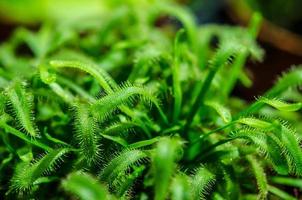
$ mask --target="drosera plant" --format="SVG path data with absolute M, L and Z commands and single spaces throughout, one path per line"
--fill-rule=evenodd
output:
M 139 4 L 132 0 L 102 2 L 108 11 L 103 13 L 103 20 L 86 19 L 82 25 L 72 22 L 48 23 L 36 31 L 17 29 L 15 34 L 0 46 L 0 130 L 1 135 L 0 148 L 0 194 L 5 199 L 71 199 L 76 198 L 88 200 L 119 199 L 193 200 L 198 199 L 292 199 L 301 198 L 302 155 L 301 142 L 302 67 L 298 65 L 281 75 L 273 87 L 253 102 L 247 102 L 231 93 L 238 83 L 247 87 L 253 84 L 245 68 L 247 61 L 261 61 L 265 53 L 255 41 L 261 22 L 261 16 L 255 13 L 248 28 L 219 25 L 206 25 L 199 27 L 189 10 L 175 3 L 143 0 Z M 183 26 L 178 31 L 172 20 Z M 168 16 L 172 21 L 164 22 Z

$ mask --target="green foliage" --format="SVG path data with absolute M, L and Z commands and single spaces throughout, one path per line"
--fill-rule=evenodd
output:
M 88 164 L 91 164 L 91 162 L 97 161 L 99 156 L 100 156 L 100 148 L 98 143 L 98 139 L 96 133 L 96 125 L 95 121 L 90 114 L 88 108 L 87 110 L 87 105 L 79 103 L 75 105 L 75 126 L 77 134 L 76 136 L 79 144 L 80 144 L 81 151 L 83 158 L 87 160 Z
M 199 167 L 196 171 L 192 178 L 191 182 L 191 186 L 192 194 L 191 192 L 192 197 L 190 198 L 195 199 L 201 199 L 199 198 L 205 199 L 205 195 L 209 193 L 208 192 L 215 180 L 215 176 L 208 170 L 204 167 Z
M 62 186 L 65 190 L 70 192 L 74 194 L 78 197 L 83 200 L 89 199 L 90 200 L 110 199 L 114 199 L 115 198 L 111 197 L 106 187 L 102 185 L 93 177 L 85 173 L 81 172 L 74 172 L 71 174 L 69 174 L 67 178 L 62 182 Z
M 147 155 L 143 152 L 139 150 L 125 150 L 125 152 L 123 152 L 110 161 L 107 166 L 103 169 L 99 175 L 100 179 L 105 181 L 112 182 L 122 173 L 127 170 L 132 166 L 140 163 L 143 159 L 147 157 Z
M 75 21 L 47 22 L 36 32 L 19 27 L 13 35 L 0 46 L 0 168 L 0 196 L 9 199 L 155 199 L 159 200 L 234 199 L 288 199 L 301 198 L 302 155 L 301 144 L 302 66 L 296 66 L 281 76 L 272 88 L 250 103 L 231 93 L 238 82 L 247 87 L 252 84 L 245 67 L 247 60 L 261 61 L 265 53 L 255 41 L 262 18 L 256 13 L 248 28 L 213 25 L 198 26 L 189 10 L 171 1 L 151 1 L 117 0 L 100 2 L 104 8 L 101 21 L 99 17 Z M 173 21 L 179 21 L 184 27 L 178 31 Z M 175 19 L 166 21 L 166 17 Z
M 301 109 L 302 107 L 302 106 L 301 102 L 297 103 L 287 103 L 280 100 L 274 99 L 262 98 L 260 101 L 265 103 L 281 111 L 297 111 Z
M 9 104 L 11 105 L 12 112 L 13 112 L 18 121 L 18 125 L 22 128 L 29 134 L 33 137 L 37 137 L 37 131 L 33 122 L 33 110 L 32 106 L 33 102 L 33 96 L 25 91 L 25 90 L 19 81 L 14 82 L 9 88 L 6 89 L 6 94 L 9 100 Z
M 267 181 L 266 179 L 266 175 L 263 169 L 260 164 L 256 161 L 256 159 L 250 156 L 247 157 L 248 160 L 251 164 L 254 175 L 255 173 L 255 178 L 256 178 L 259 191 L 259 199 L 266 199 L 268 191 Z
M 176 200 L 187 200 L 191 199 L 190 186 L 190 179 L 187 175 L 183 174 L 177 174 L 174 178 L 171 184 L 171 199 Z
M 56 149 L 58 150 L 53 150 L 32 163 L 28 162 L 22 162 L 17 165 L 15 170 L 14 175 L 11 180 L 11 189 L 23 192 L 27 190 L 30 190 L 33 185 L 39 184 L 40 180 L 45 177 L 43 176 L 49 174 L 57 169 L 61 161 L 62 163 L 62 156 L 68 152 L 68 149 Z
M 176 165 L 175 161 L 180 158 L 181 154 L 181 140 L 180 142 L 178 138 L 163 138 L 163 139 L 159 141 L 155 150 L 153 157 L 153 167 L 155 191 L 155 199 L 158 200 L 166 199 L 168 195 L 167 191 L 173 174 L 176 169 Z

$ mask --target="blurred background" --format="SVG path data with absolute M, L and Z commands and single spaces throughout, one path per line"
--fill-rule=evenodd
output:
M 273 84 L 277 77 L 283 71 L 294 65 L 302 64 L 302 0 L 203 0 L 178 0 L 177 2 L 189 8 L 194 13 L 199 24 L 206 24 L 213 23 L 245 26 L 248 23 L 252 13 L 256 11 L 260 12 L 265 18 L 262 25 L 258 40 L 261 45 L 266 51 L 266 55 L 263 63 L 248 63 L 247 66 L 254 82 L 253 86 L 249 88 L 245 88 L 238 86 L 235 91 L 236 94 L 248 100 L 254 100 L 254 97 L 260 95 Z M 97 17 L 106 10 L 102 1 L 110 1 L 108 0 L 0 0 L 0 43 L 8 39 L 16 27 L 23 26 L 32 29 L 38 29 L 41 22 L 72 21 L 77 21 L 78 19 L 93 18 Z

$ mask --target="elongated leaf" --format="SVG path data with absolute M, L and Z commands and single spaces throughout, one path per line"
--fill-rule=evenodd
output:
M 106 92 L 111 93 L 116 86 L 117 86 L 115 82 L 113 80 L 108 74 L 107 72 L 103 70 L 99 67 L 94 64 L 88 63 L 84 63 L 80 61 L 72 60 L 52 60 L 51 62 L 50 60 L 50 65 L 56 68 L 68 67 L 71 68 L 76 68 L 86 72 L 93 76 L 105 90 Z
M 110 182 L 112 183 L 119 175 L 119 174 L 124 172 L 129 169 L 132 165 L 138 164 L 138 163 L 147 158 L 147 156 L 143 151 L 137 150 L 125 150 L 125 151 L 121 153 L 110 161 L 106 167 L 100 172 L 99 176 L 101 180 Z
M 193 200 L 192 197 L 190 183 L 191 183 L 191 179 L 190 177 L 185 175 L 186 174 L 178 174 L 175 178 L 174 176 L 171 186 L 171 199 L 174 200 Z
M 89 108 L 89 105 L 82 104 L 78 102 L 75 106 L 75 113 L 76 111 L 75 117 L 76 137 L 79 142 L 82 154 L 85 159 L 90 164 L 97 161 L 100 155 L 100 146 L 98 142 L 98 138 L 96 134 L 96 123 L 94 119 L 90 116 L 88 108 Z
M 263 97 L 265 98 L 260 98 L 259 102 L 263 102 L 281 111 L 288 111 L 292 112 L 293 111 L 297 111 L 301 109 L 302 108 L 302 104 L 301 102 L 297 103 L 287 103 L 283 101 L 276 99 L 270 99 Z
M 85 173 L 81 172 L 73 172 L 72 174 L 68 175 L 68 176 L 62 183 L 62 185 L 65 190 L 74 194 L 83 200 L 88 200 L 115 199 L 109 193 L 109 192 L 105 186 L 100 184 L 96 179 L 89 175 Z
M 7 87 L 6 94 L 9 98 L 9 102 L 16 117 L 19 123 L 19 126 L 23 129 L 29 134 L 33 137 L 36 137 L 38 134 L 38 128 L 37 130 L 35 123 L 34 125 L 33 108 L 33 96 L 29 93 L 25 91 L 24 87 L 20 81 L 16 81 L 16 82 L 12 84 L 8 89 Z
M 215 180 L 215 176 L 208 170 L 204 167 L 201 167 L 197 169 L 193 177 L 192 178 L 191 186 L 192 194 L 192 199 L 201 199 L 199 198 L 205 199 L 205 193 L 206 195 L 213 184 Z
M 179 151 L 181 148 L 181 143 L 179 139 L 175 138 L 162 138 L 158 143 L 155 150 L 153 157 L 153 170 L 155 181 L 154 185 L 155 189 L 155 200 L 164 200 L 168 195 L 167 191 L 169 187 L 170 183 L 172 179 L 172 176 L 176 166 L 175 160 L 179 157 Z
M 30 189 L 33 185 L 39 178 L 52 172 L 57 168 L 60 162 L 62 162 L 62 158 L 65 154 L 69 152 L 69 150 L 64 148 L 62 149 L 56 149 L 51 151 L 36 161 L 32 163 L 26 162 L 19 163 L 16 168 L 14 174 L 13 178 L 11 180 L 11 187 L 13 190 L 20 191 L 26 191 Z
M 302 179 L 293 178 L 287 177 L 283 177 L 279 176 L 281 177 L 272 177 L 271 180 L 274 184 L 275 183 L 282 185 L 285 185 L 293 187 L 296 187 L 302 189 Z
M 256 159 L 251 156 L 248 156 L 247 158 L 250 163 L 252 167 L 253 172 L 256 178 L 259 191 L 259 199 L 265 199 L 267 198 L 268 188 L 267 182 L 266 175 L 263 168 L 262 167 L 256 160 Z
M 208 102 L 205 102 L 205 106 L 206 105 L 214 109 L 220 116 L 223 120 L 223 121 L 227 123 L 230 122 L 231 122 L 232 118 L 230 111 L 230 110 L 225 107 L 217 102 L 210 101 L 206 101 Z

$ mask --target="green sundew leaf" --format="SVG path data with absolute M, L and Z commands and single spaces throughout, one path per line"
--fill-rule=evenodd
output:
M 220 185 L 224 188 L 221 188 L 223 192 L 224 197 L 227 199 L 239 199 L 240 193 L 240 186 L 238 181 L 236 181 L 237 179 L 234 169 L 236 167 L 234 167 L 230 165 L 228 166 L 224 166 L 222 170 L 223 174 L 222 180 L 220 181 L 223 181 L 223 185 Z
M 100 172 L 99 176 L 102 181 L 106 181 L 110 183 L 112 183 L 119 175 L 119 174 L 124 172 L 130 168 L 130 167 L 138 164 L 147 158 L 147 154 L 140 150 L 134 150 L 136 149 L 132 150 L 126 150 L 121 153 L 110 161 L 104 169 Z
M 271 161 L 274 168 L 279 174 L 288 174 L 289 172 L 289 168 L 284 151 L 284 145 L 279 139 L 279 138 L 272 134 L 269 134 L 258 129 L 255 129 L 250 128 L 246 129 L 241 129 L 237 131 L 233 131 L 230 135 L 231 138 L 238 138 L 247 139 L 253 142 L 254 145 L 259 148 L 262 153 L 267 157 L 267 159 Z
M 59 178 L 57 177 L 40 177 L 42 178 L 38 178 L 33 184 L 34 185 L 39 185 L 45 183 L 51 183 L 51 182 L 59 180 Z
M 302 108 L 302 104 L 301 102 L 297 103 L 287 103 L 283 101 L 276 99 L 270 99 L 263 97 L 262 99 L 261 97 L 259 101 L 269 105 L 281 111 L 290 111 L 288 112 L 296 111 L 300 110 Z
M 286 158 L 284 154 L 284 146 L 282 143 L 276 136 L 272 135 L 267 135 L 266 141 L 267 145 L 267 149 L 268 157 L 272 162 L 273 167 L 276 171 L 278 174 L 285 175 L 289 174 L 289 170 L 288 163 L 287 164 Z
M 189 176 L 179 173 L 181 174 L 177 174 L 173 179 L 171 186 L 171 199 L 174 200 L 191 200 L 192 198 L 190 182 L 191 184 L 191 179 Z
M 269 132 L 274 132 L 270 136 L 272 140 L 267 141 L 270 146 L 267 146 L 266 149 L 271 150 L 272 156 L 273 165 L 276 170 L 282 174 L 287 174 L 288 172 L 293 173 L 298 175 L 302 174 L 302 150 L 299 144 L 300 143 L 300 139 L 297 135 L 295 131 L 290 128 L 286 123 L 278 120 L 277 120 L 272 123 L 274 129 L 263 130 L 265 135 L 269 134 Z M 284 164 L 282 160 L 284 155 L 287 161 L 288 169 Z M 276 147 L 279 145 L 280 150 Z M 258 130 L 259 133 L 262 130 Z M 273 146 L 277 148 L 275 148 L 274 150 Z
M 153 103 L 155 105 L 164 121 L 167 122 L 167 119 L 165 115 L 162 111 L 159 105 L 160 105 L 159 101 L 155 95 L 148 89 L 140 86 L 127 86 L 127 85 L 117 90 L 113 93 L 109 94 L 93 103 L 90 108 L 95 117 L 96 117 L 101 120 L 105 119 L 114 111 L 124 104 L 130 103 L 132 102 L 134 97 L 137 96 L 142 100 Z
M 251 127 L 263 130 L 268 130 L 273 128 L 273 124 L 269 122 L 264 121 L 259 119 L 253 118 L 241 118 L 237 120 L 237 122 L 242 124 L 247 125 Z
M 192 199 L 205 199 L 205 196 L 215 181 L 215 175 L 210 172 L 209 170 L 204 167 L 201 167 L 197 169 L 193 177 L 192 178 L 191 187 L 191 191 Z
M 172 176 L 176 167 L 176 163 L 175 162 L 176 160 L 179 156 L 179 151 L 181 151 L 182 145 L 182 141 L 177 138 L 170 138 L 166 137 L 168 138 L 163 138 L 158 142 L 154 153 L 152 162 L 154 178 L 155 196 L 154 200 L 164 200 L 168 196 L 168 192 L 167 192 L 170 185 L 171 179 L 172 181 Z
M 272 146 L 268 147 L 266 144 L 263 149 L 266 151 L 270 150 L 270 154 L 271 153 L 276 155 L 272 155 L 272 159 L 274 167 L 277 167 L 277 171 L 281 172 L 281 174 L 287 174 L 287 168 L 285 168 L 284 163 L 279 161 L 281 155 L 284 155 L 287 161 L 287 164 L 290 172 L 298 175 L 302 174 L 302 150 L 299 144 L 300 140 L 295 131 L 291 129 L 287 126 L 285 122 L 276 121 L 272 123 L 263 121 L 263 120 L 258 121 L 258 119 L 250 121 L 250 118 L 241 118 L 244 119 L 249 119 L 243 123 L 257 129 L 245 132 L 245 130 L 237 132 L 235 135 L 239 133 L 243 133 L 243 135 L 241 136 L 251 139 L 253 135 L 261 134 L 260 133 L 266 137 L 271 131 L 270 137 L 273 139 L 269 141 L 270 145 L 279 146 L 280 150 L 276 150 L 272 149 Z M 264 145 L 263 142 L 264 138 L 259 137 L 256 141 L 256 145 L 260 147 Z M 250 132 L 251 136 L 246 134 Z M 255 137 L 251 140 L 254 141 Z M 278 155 L 276 154 L 278 151 Z
M 253 172 L 256 178 L 259 191 L 259 194 L 258 199 L 266 199 L 267 197 L 268 191 L 268 187 L 267 182 L 266 175 L 262 166 L 256 160 L 256 159 L 251 156 L 247 156 L 247 159 L 250 163 L 252 167 Z
M 265 140 L 265 133 L 260 131 L 256 129 L 240 129 L 236 131 L 232 131 L 229 136 L 233 139 L 238 138 L 248 139 L 258 146 L 262 147 L 264 149 L 268 148 Z
M 20 81 L 15 81 L 7 88 L 5 92 L 7 96 L 13 112 L 15 115 L 20 127 L 26 131 L 30 136 L 35 137 L 38 135 L 38 130 L 34 122 L 33 109 L 33 97 L 31 93 L 27 92 L 26 92 L 24 87 Z
M 62 156 L 63 156 L 70 151 L 69 150 L 64 148 L 60 149 L 58 149 L 52 150 L 42 157 L 36 161 L 32 163 L 26 162 L 22 162 L 18 164 L 16 168 L 13 176 L 11 180 L 11 186 L 10 186 L 13 190 L 22 192 L 23 191 L 27 191 L 31 189 L 35 181 L 39 178 L 55 170 L 56 168 L 62 160 Z
M 100 149 L 98 142 L 98 139 L 96 135 L 96 123 L 92 116 L 90 116 L 89 109 L 89 105 L 87 104 L 77 103 L 74 105 L 75 111 L 75 119 L 76 137 L 80 145 L 81 153 L 87 162 L 90 164 L 97 161 L 99 157 Z
M 281 129 L 279 133 L 281 134 L 281 142 L 284 144 L 285 148 L 284 150 L 285 154 L 288 158 L 289 163 L 292 174 L 293 173 L 297 175 L 302 175 L 302 150 L 300 146 L 300 139 L 297 135 L 294 130 L 291 129 L 285 125 L 282 125 Z
M 264 98 L 265 97 L 270 99 L 278 97 L 283 92 L 292 87 L 294 87 L 302 85 L 302 66 L 299 65 L 294 68 L 290 71 L 284 74 L 271 89 L 264 94 Z M 251 105 L 246 109 L 242 111 L 235 116 L 235 118 L 240 118 L 240 117 L 249 115 L 258 111 L 266 104 L 262 102 L 257 101 Z
M 293 87 L 298 86 L 302 84 L 302 66 L 300 65 L 293 67 L 290 71 L 282 75 L 282 76 L 273 87 L 273 88 L 268 91 L 265 95 L 265 96 L 270 98 L 278 95 L 287 89 L 291 87 Z
M 259 48 L 255 41 L 255 39 L 257 36 L 259 28 L 261 21 L 261 17 L 257 13 L 252 16 L 248 30 L 231 28 L 230 30 L 226 29 L 225 33 L 217 27 L 218 34 L 222 34 L 221 40 L 229 40 L 233 39 L 238 41 L 238 43 L 243 44 L 243 49 L 241 53 L 236 57 L 229 71 L 227 72 L 231 75 L 224 82 L 223 92 L 225 96 L 228 96 L 233 89 L 236 83 L 238 78 L 245 78 L 242 80 L 249 81 L 243 75 L 242 70 L 246 62 L 249 55 L 254 59 L 261 60 L 263 56 L 262 48 Z
M 285 185 L 298 188 L 302 189 L 302 179 L 291 178 L 287 177 L 283 177 L 279 176 L 281 177 L 273 177 L 269 180 L 272 181 L 274 183 L 278 184 Z
M 296 200 L 296 198 L 287 193 L 282 190 L 280 190 L 280 189 L 270 185 L 268 185 L 268 188 L 269 192 L 273 194 L 282 199 L 291 200 Z
M 65 67 L 70 68 L 74 68 L 79 69 L 86 72 L 95 78 L 104 89 L 107 93 L 112 93 L 114 89 L 118 87 L 116 83 L 115 82 L 106 71 L 102 70 L 102 68 L 92 63 L 87 63 L 75 60 L 51 60 L 50 63 L 50 65 L 56 68 L 63 68 Z
M 241 50 L 242 50 L 241 53 L 245 52 L 249 54 L 253 60 L 261 61 L 263 57 L 264 53 L 263 51 L 256 42 L 254 37 L 249 33 L 248 33 L 246 28 L 238 27 L 227 26 L 215 25 L 208 25 L 207 28 L 212 29 L 212 38 L 213 36 L 217 36 L 221 44 L 222 43 L 231 41 L 233 42 L 240 46 Z
M 74 172 L 70 174 L 69 174 L 67 178 L 66 179 L 62 181 L 62 186 L 65 190 L 74 194 L 78 197 L 83 200 L 100 200 L 105 199 L 103 200 L 116 199 L 112 196 L 111 196 L 107 188 L 103 185 L 102 185 L 93 177 L 92 176 L 82 172 Z
M 201 106 L 204 105 L 204 100 L 205 102 L 206 95 L 210 88 L 212 84 L 212 82 L 215 76 L 219 69 L 227 63 L 228 63 L 231 58 L 236 56 L 242 52 L 242 46 L 231 40 L 223 43 L 220 46 L 213 57 L 210 61 L 209 68 L 210 69 L 198 93 L 197 97 L 196 97 L 188 115 L 186 123 L 184 129 L 185 132 L 187 132 L 196 114 Z
M 236 27 L 222 26 L 212 25 L 208 25 L 206 28 L 210 29 L 213 38 L 217 37 L 221 44 L 231 41 L 239 46 L 240 51 L 234 56 L 229 60 L 234 60 L 230 65 L 230 66 L 227 70 L 223 71 L 219 75 L 223 76 L 223 74 L 227 72 L 229 74 L 228 78 L 222 78 L 219 84 L 224 86 L 218 89 L 223 93 L 223 98 L 225 99 L 229 97 L 229 95 L 234 88 L 239 78 L 245 80 L 247 84 L 250 82 L 243 75 L 243 68 L 248 58 L 256 60 L 262 60 L 263 56 L 263 50 L 257 45 L 255 40 L 251 33 L 250 35 L 247 30 L 243 28 Z
M 223 121 L 227 123 L 231 122 L 232 118 L 230 111 L 230 110 L 225 107 L 219 103 L 217 102 L 211 101 L 207 101 L 206 100 L 205 105 L 210 107 L 214 109 L 220 116 L 223 120 Z
M 247 50 L 245 50 L 236 57 L 232 66 L 229 73 L 230 73 L 230 78 L 229 76 L 228 81 L 227 79 L 223 88 L 224 89 L 224 93 L 226 96 L 230 94 L 233 89 L 234 88 L 238 78 L 239 78 L 240 74 L 241 70 L 242 72 L 242 68 L 243 68 L 248 56 L 249 55 Z
M 145 166 L 143 165 L 139 166 L 133 166 L 133 172 L 131 172 L 128 174 L 121 174 L 120 179 L 121 180 L 118 180 L 115 186 L 115 190 L 117 191 L 117 196 L 119 197 L 123 197 L 127 196 L 127 192 L 132 189 L 131 188 L 131 187 L 134 183 L 137 178 L 142 175 L 143 172 L 145 168 Z

